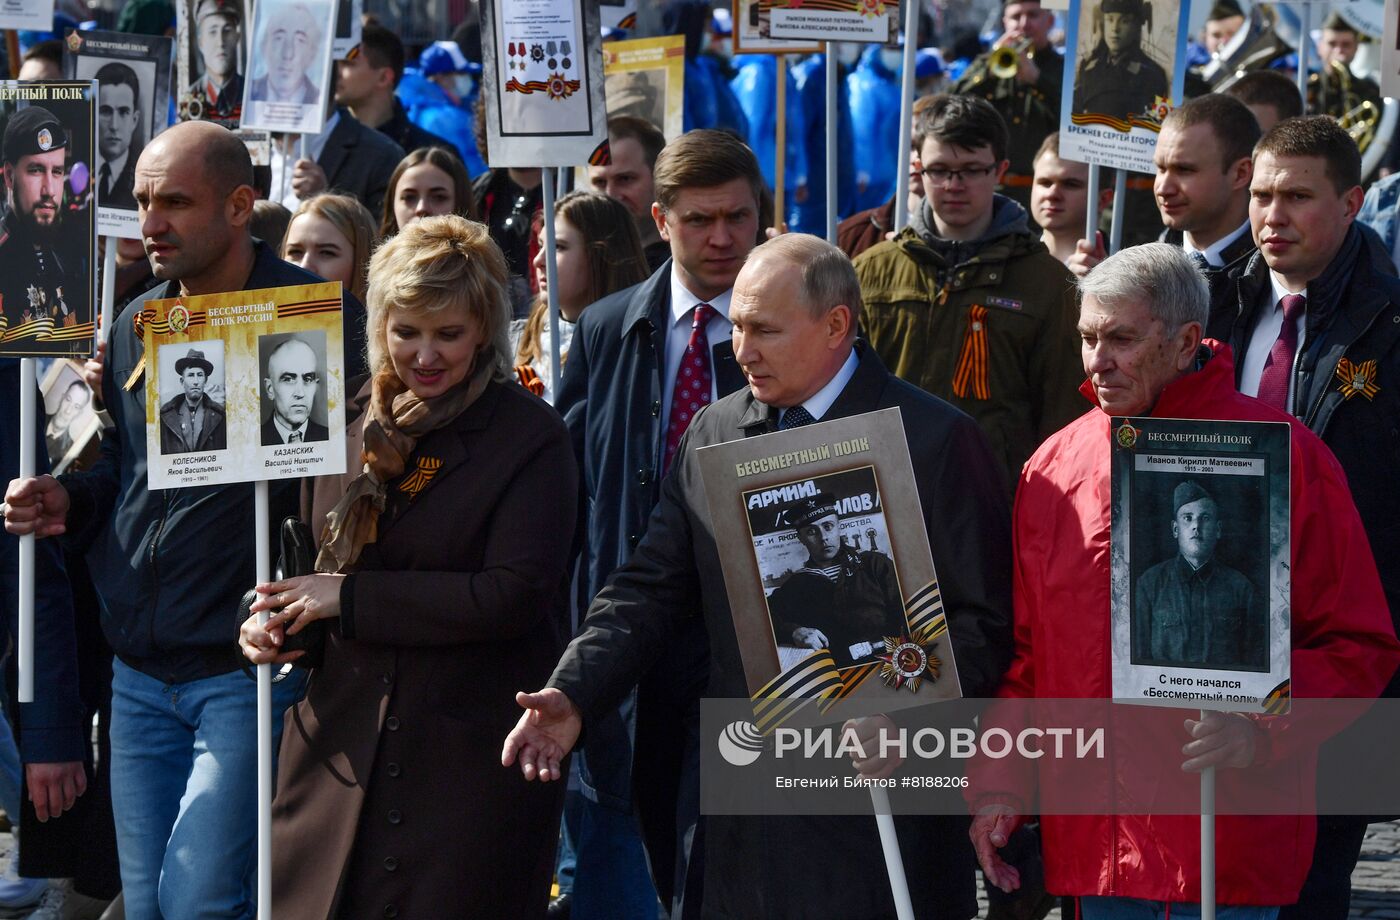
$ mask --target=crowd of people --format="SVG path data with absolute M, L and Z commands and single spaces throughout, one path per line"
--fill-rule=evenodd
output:
M 631 112 L 607 118 L 608 143 L 546 214 L 541 169 L 492 165 L 481 124 L 471 15 L 412 65 L 397 31 L 368 17 L 358 50 L 337 64 L 323 132 L 303 143 L 277 136 L 259 167 L 231 127 L 243 93 L 222 49 L 242 28 L 237 3 L 201 0 L 191 7 L 202 58 L 203 113 L 109 157 L 139 212 L 142 241 L 116 241 L 115 320 L 82 370 L 104 421 L 96 456 L 21 426 L 17 399 L 0 399 L 4 620 L 13 641 L 18 535 L 36 534 L 37 696 L 0 719 L 0 803 L 20 843 L 0 904 L 66 920 L 253 918 L 256 886 L 256 693 L 248 665 L 279 667 L 274 687 L 273 916 L 280 918 L 886 918 L 896 913 L 876 826 L 867 816 L 701 814 L 700 699 L 750 695 L 697 451 L 703 447 L 888 408 L 900 410 L 964 697 L 1110 699 L 1110 424 L 1112 416 L 1278 422 L 1290 428 L 1292 694 L 1295 698 L 1400 696 L 1400 492 L 1389 485 L 1400 466 L 1400 175 L 1363 176 L 1361 152 L 1319 84 L 1307 100 L 1278 69 L 1256 69 L 1215 93 L 1195 75 L 1156 137 L 1152 175 L 1125 182 L 1131 233 L 1117 253 L 1087 222 L 1112 206 L 1112 181 L 1090 202 L 1089 166 L 1060 156 L 1060 106 L 1066 73 L 1054 13 L 1036 0 L 1001 0 L 989 46 L 954 48 L 953 5 L 935 3 L 945 52 L 923 55 L 907 152 L 887 105 L 847 94 L 840 130 L 864 156 L 843 164 L 836 243 L 800 231 L 825 227 L 819 117 L 804 109 L 826 66 L 840 66 L 848 88 L 898 85 L 889 48 L 799 63 L 787 113 L 776 112 L 774 63 L 715 55 L 732 22 L 683 2 L 666 22 L 688 35 L 686 131 L 674 136 Z M 151 300 L 320 282 L 343 285 L 346 475 L 270 482 L 270 522 L 300 521 L 312 544 L 306 570 L 257 584 L 252 484 L 149 489 L 141 311 Z M 1091 920 L 1200 915 L 1199 819 L 1178 815 L 1038 815 L 1025 777 L 977 763 L 964 814 L 894 818 L 917 917 L 974 918 L 980 868 L 995 920 L 1044 916 L 1057 902 Z M 1220 920 L 1344 920 L 1366 816 L 1222 816 L 1216 886 Z M 902 612 L 889 557 L 841 542 L 836 499 L 824 494 L 791 511 L 805 567 L 774 594 L 785 645 L 853 650 Z M 1288 731 L 1287 722 L 1220 712 L 1143 722 L 1115 758 L 1146 757 L 1170 784 L 1206 769 L 1259 768 L 1290 789 L 1329 781 L 1328 733 Z M 1208 578 L 1252 610 L 1265 588 L 1212 556 L 1220 534 L 1216 496 L 1187 482 L 1167 507 L 1182 550 L 1138 579 L 1143 605 Z M 194 345 L 175 365 L 183 390 L 155 413 L 162 451 L 221 450 L 228 441 L 209 356 Z M 319 380 L 294 338 L 268 360 L 264 443 L 328 439 L 306 411 Z M 30 227 L 22 176 L 32 160 L 64 154 L 27 143 L 41 126 L 22 112 L 3 127 L 7 231 Z M 1264 636 L 1189 639 L 1180 624 L 1154 621 L 1143 656 L 1265 660 Z M 892 596 L 858 628 L 809 608 L 860 577 Z M 771 120 L 795 122 L 787 213 L 773 214 Z M 872 740 L 894 720 L 879 715 L 860 725 L 859 773 L 884 777 L 906 767 Z M 1357 30 L 1334 16 L 1317 37 L 1327 72 L 1353 65 Z M 1206 53 L 1222 48 L 1247 20 L 1233 0 L 1219 0 L 1199 36 Z M 130 0 L 117 27 L 169 32 L 166 0 Z M 21 79 L 56 79 L 62 50 L 38 40 L 18 67 Z M 1125 90 L 1115 38 L 1089 59 L 1103 95 Z M 1104 0 L 1115 29 L 1134 29 L 1142 2 Z M 18 478 L 20 442 L 36 442 L 41 475 Z M 49 476 L 45 446 L 79 458 Z M 19 388 L 17 361 L 1 359 L 0 387 Z M 545 221 L 552 223 L 557 271 L 546 272 Z M 908 168 L 909 197 L 894 198 L 894 173 Z

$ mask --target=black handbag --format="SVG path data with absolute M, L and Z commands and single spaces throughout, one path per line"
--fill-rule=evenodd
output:
M 310 529 L 299 517 L 290 516 L 284 519 L 280 529 L 280 554 L 274 573 L 275 581 L 314 573 L 315 543 Z M 326 619 L 318 619 L 294 634 L 284 634 L 283 652 L 302 650 L 306 653 L 295 661 L 282 666 L 274 676 L 274 681 L 284 679 L 292 667 L 319 668 L 323 661 L 328 626 Z M 237 623 L 239 628 L 252 615 L 250 607 L 259 598 L 256 590 L 249 590 L 239 602 Z M 246 675 L 255 678 L 257 673 L 239 648 L 236 653 Z

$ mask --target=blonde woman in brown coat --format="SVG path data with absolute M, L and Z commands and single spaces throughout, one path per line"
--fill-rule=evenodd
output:
M 549 894 L 561 798 L 559 788 L 530 784 L 499 765 L 499 740 L 515 721 L 514 688 L 542 684 L 558 655 L 567 583 L 565 571 L 576 515 L 577 473 L 566 430 L 553 410 L 509 380 L 507 264 L 483 225 L 452 215 L 416 220 L 376 252 L 370 265 L 368 334 L 371 377 L 351 403 L 347 446 L 352 474 L 316 481 L 308 510 L 313 530 L 322 533 L 318 574 L 257 586 L 263 597 L 253 609 L 279 610 L 262 629 L 251 619 L 241 632 L 245 654 L 254 662 L 283 660 L 282 638 L 323 617 L 330 621 L 324 662 L 284 730 L 274 813 L 274 914 L 282 918 L 543 917 Z

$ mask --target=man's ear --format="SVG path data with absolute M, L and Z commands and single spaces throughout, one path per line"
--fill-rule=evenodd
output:
M 829 310 L 826 317 L 828 344 L 828 348 L 834 348 L 845 342 L 850 337 L 852 330 L 852 312 L 849 306 L 844 304 L 839 304 Z
M 652 205 L 652 216 L 659 234 L 663 240 L 670 242 L 669 230 L 666 223 L 666 212 L 662 210 L 660 204 L 655 202 Z
M 1348 221 L 1354 221 L 1361 207 L 1364 200 L 1364 192 L 1360 186 L 1356 186 L 1347 191 L 1344 197 L 1346 208 L 1346 216 Z
M 1244 157 L 1232 164 L 1229 170 L 1231 186 L 1233 191 L 1248 190 L 1252 177 L 1253 161 L 1251 157 Z
M 229 194 L 225 204 L 226 218 L 229 224 L 234 227 L 245 227 L 251 221 L 256 194 L 251 185 L 240 185 Z
M 1178 371 L 1184 372 L 1190 370 L 1196 361 L 1196 355 L 1203 338 L 1203 330 L 1201 324 L 1196 322 L 1190 322 L 1182 326 L 1173 344 L 1178 349 L 1176 353 L 1176 364 Z

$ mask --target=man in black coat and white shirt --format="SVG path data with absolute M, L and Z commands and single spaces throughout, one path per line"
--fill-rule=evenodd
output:
M 990 696 L 1009 661 L 1011 647 L 1009 514 L 1004 475 L 975 421 L 946 403 L 894 377 L 856 336 L 861 310 L 860 289 L 849 261 L 838 249 L 813 237 L 787 234 L 756 249 L 737 278 L 730 307 L 735 355 L 750 385 L 701 411 L 684 437 L 645 536 L 635 552 L 594 601 L 580 634 L 570 645 L 545 689 L 516 697 L 527 711 L 505 743 L 503 763 L 519 762 L 526 779 L 554 780 L 585 724 L 609 710 L 646 666 L 661 657 L 686 622 L 703 621 L 711 651 L 706 697 L 749 696 L 696 454 L 699 447 L 893 406 L 901 410 L 965 696 Z M 875 825 L 868 817 L 709 815 L 702 824 L 705 866 L 703 916 L 826 917 L 861 920 L 894 915 Z M 964 817 L 896 818 L 917 913 L 922 917 L 969 918 L 976 914 L 973 866 Z M 894 766 L 875 757 L 860 764 L 875 773 Z

